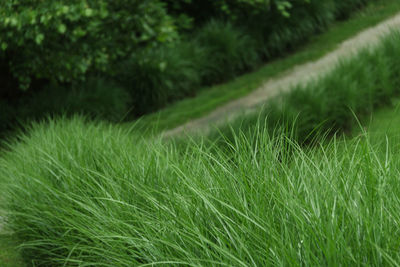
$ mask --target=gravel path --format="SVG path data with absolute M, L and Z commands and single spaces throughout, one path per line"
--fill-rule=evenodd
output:
M 295 85 L 306 83 L 321 76 L 326 74 L 335 67 L 339 60 L 351 57 L 359 50 L 368 47 L 372 47 L 380 42 L 382 37 L 387 34 L 394 28 L 400 28 L 400 13 L 395 16 L 379 24 L 360 33 L 339 45 L 337 49 L 331 52 L 319 60 L 300 65 L 293 68 L 285 74 L 276 79 L 270 79 L 263 85 L 248 95 L 244 97 L 228 103 L 220 107 L 203 117 L 191 121 L 176 128 L 163 132 L 164 136 L 172 136 L 184 133 L 206 133 L 214 127 L 228 122 L 240 115 L 247 112 L 252 112 L 268 100 L 290 89 Z

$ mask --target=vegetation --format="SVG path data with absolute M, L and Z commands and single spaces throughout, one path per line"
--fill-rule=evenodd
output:
M 84 1 L 80 0 L 68 1 L 27 1 L 6 0 L 0 3 L 0 42 L 4 63 L 8 65 L 13 76 L 17 78 L 22 88 L 28 88 L 33 78 L 65 82 L 79 80 L 89 71 L 93 69 L 111 73 L 112 64 L 129 55 L 139 47 L 160 40 L 168 38 L 173 30 L 173 26 L 161 4 L 156 0 L 144 1 L 111 1 L 107 0 L 95 1 Z
M 165 142 L 158 138 L 143 139 L 134 127 L 129 131 L 124 127 L 86 121 L 80 117 L 35 124 L 29 132 L 6 144 L 6 151 L 0 159 L 0 186 L 5 189 L 6 200 L 2 202 L 8 229 L 21 244 L 22 257 L 37 265 L 80 265 L 117 266 L 167 264 L 198 266 L 208 265 L 247 266 L 304 265 L 367 265 L 371 266 L 396 265 L 400 260 L 397 249 L 400 244 L 395 232 L 400 221 L 400 205 L 398 177 L 400 159 L 395 151 L 372 144 L 368 135 L 364 133 L 349 141 L 336 136 L 328 142 L 323 138 L 333 131 L 350 129 L 349 118 L 370 114 L 374 108 L 390 101 L 398 91 L 400 69 L 395 59 L 400 51 L 400 32 L 393 32 L 377 49 L 361 51 L 358 56 L 341 64 L 328 76 L 284 96 L 283 104 L 270 110 L 270 116 L 265 120 L 258 118 L 249 132 L 246 128 L 232 128 L 231 135 L 222 135 L 221 143 L 205 141 Z M 301 146 L 315 129 L 320 129 L 322 138 L 317 146 L 305 148 Z
M 400 145 L 396 112 L 386 109 L 372 116 L 377 107 L 390 106 L 400 91 L 400 31 L 393 31 L 376 49 L 360 51 L 355 58 L 344 60 L 327 76 L 303 86 L 298 86 L 274 102 L 270 102 L 262 113 L 244 118 L 213 135 L 199 139 L 167 140 L 143 134 L 142 122 L 133 125 L 113 124 L 94 119 L 102 116 L 118 122 L 130 109 L 137 115 L 153 111 L 174 99 L 196 94 L 197 88 L 227 79 L 256 66 L 259 62 L 293 48 L 297 41 L 325 28 L 335 18 L 342 18 L 368 1 L 255 1 L 239 0 L 218 2 L 205 0 L 160 1 L 150 0 L 144 11 L 164 14 L 153 25 L 169 25 L 168 38 L 163 41 L 156 29 L 149 37 L 132 44 L 132 49 L 123 60 L 110 59 L 105 69 L 92 66 L 78 75 L 67 72 L 63 83 L 55 72 L 43 77 L 28 63 L 25 74 L 14 72 L 6 45 L 1 69 L 7 85 L 0 93 L 0 115 L 7 120 L 15 115 L 36 118 L 25 99 L 52 115 L 43 121 L 30 123 L 20 120 L 26 130 L 0 144 L 0 266 L 169 266 L 398 266 L 400 262 L 398 230 L 400 221 L 399 174 L 400 158 L 396 150 Z M 358 18 L 345 27 L 332 30 L 342 34 L 313 52 L 312 47 L 324 42 L 319 40 L 296 56 L 274 64 L 282 70 L 297 62 L 322 55 L 337 41 L 376 21 L 370 17 L 366 19 Z M 263 13 L 282 27 L 279 43 L 275 49 L 269 35 L 266 40 L 249 30 L 249 23 Z M 0 14 L 22 19 L 27 6 L 35 1 L 10 1 L 0 4 Z M 122 2 L 88 1 L 85 9 L 100 4 L 106 10 Z M 195 4 L 208 9 L 214 20 L 207 20 L 202 12 L 195 13 L 189 8 Z M 316 22 L 292 32 L 292 23 L 303 16 L 305 22 Z M 52 9 L 59 4 L 38 0 L 35 6 Z M 277 73 L 268 68 L 237 82 L 251 81 L 261 73 Z M 30 90 L 10 90 L 12 84 L 27 85 L 30 78 Z M 366 128 L 354 126 L 369 119 L 373 122 Z M 391 125 L 391 135 L 379 131 Z M 46 52 L 46 44 L 43 38 L 42 48 L 35 52 Z M 40 57 L 34 64 L 43 64 L 46 59 Z M 394 11 L 383 11 L 380 19 Z M 85 113 L 91 116 L 78 116 L 73 113 Z M 348 133 L 356 137 L 346 137 L 340 133 Z M 10 31 L 3 27 L 0 35 Z M 15 101 L 15 106 L 9 105 L 7 100 Z M 51 24 L 58 28 L 58 19 Z M 65 3 L 72 6 L 81 1 Z M 28 32 L 20 38 L 30 38 Z M 286 45 L 291 37 L 294 44 Z M 31 27 L 35 33 L 41 28 Z M 205 61 L 207 55 L 216 55 Z M 56 101 L 41 101 L 48 98 Z
M 258 88 L 269 79 L 278 77 L 294 66 L 305 63 L 309 61 L 317 59 L 336 48 L 338 44 L 364 29 L 374 25 L 396 13 L 400 10 L 400 2 L 395 0 L 371 2 L 367 7 L 356 13 L 346 21 L 337 22 L 324 33 L 314 37 L 304 46 L 300 47 L 293 53 L 268 63 L 255 71 L 236 78 L 231 81 L 208 88 L 203 88 L 197 93 L 195 97 L 185 99 L 177 102 L 157 112 L 146 115 L 137 122 L 145 128 L 152 129 L 157 127 L 157 131 L 161 131 L 179 126 L 192 119 L 198 118 L 203 116 L 220 106 L 228 102 L 241 97 Z
M 400 66 L 396 59 L 400 54 L 400 33 L 395 31 L 383 40 L 377 48 L 372 50 L 368 48 L 360 52 L 353 58 L 344 60 L 330 73 L 325 77 L 304 85 L 300 85 L 290 90 L 280 99 L 269 102 L 261 114 L 248 115 L 239 119 L 231 125 L 220 129 L 228 139 L 233 139 L 236 134 L 232 134 L 232 130 L 236 131 L 253 132 L 257 121 L 264 117 L 263 123 L 267 124 L 269 129 L 275 129 L 281 125 L 294 125 L 294 137 L 300 144 L 314 142 L 315 138 L 321 134 L 333 134 L 339 131 L 344 132 L 351 130 L 352 126 L 356 124 L 355 117 L 362 119 L 371 114 L 375 108 L 390 104 L 392 98 L 400 93 Z
M 399 222 L 398 173 L 399 160 L 396 153 L 389 153 L 382 159 L 380 154 L 363 136 L 347 143 L 337 140 L 317 150 L 304 151 L 284 136 L 272 137 L 261 126 L 254 134 L 255 139 L 238 135 L 232 149 L 239 152 L 227 155 L 217 148 L 212 153 L 202 144 L 190 143 L 181 150 L 157 141 L 148 142 L 118 129 L 104 124 L 84 123 L 79 117 L 69 121 L 63 120 L 35 126 L 29 135 L 21 137 L 22 143 L 12 145 L 12 149 L 1 162 L 1 180 L 9 184 L 7 192 L 8 224 L 22 242 L 23 255 L 35 264 L 57 266 L 70 265 L 122 266 L 151 264 L 200 266 L 207 265 L 269 266 L 276 265 L 367 265 L 371 266 L 394 265 L 400 260 L 397 251 L 399 240 L 395 233 Z
M 9 98 L 7 95 L 3 98 L 0 97 L 0 135 L 6 137 L 10 133 L 5 131 L 16 125 L 20 128 L 25 129 L 24 125 L 29 124 L 29 121 L 43 119 L 44 113 L 54 117 L 61 115 L 85 114 L 92 118 L 101 118 L 116 122 L 121 121 L 128 112 L 130 107 L 129 95 L 124 88 L 115 83 L 106 80 L 100 77 L 93 76 L 89 78 L 81 84 L 84 88 L 77 85 L 73 86 L 57 86 L 56 91 L 53 85 L 48 85 L 38 91 L 31 90 L 27 92 L 15 91 Z
M 365 120 L 364 124 L 366 129 L 370 135 L 370 138 L 372 143 L 381 145 L 381 147 L 386 148 L 388 145 L 387 140 L 390 140 L 390 149 L 393 151 L 397 151 L 400 141 L 399 129 L 400 125 L 399 123 L 400 119 L 400 103 L 398 97 L 391 102 L 393 102 L 391 106 L 388 106 L 378 110 L 372 114 L 369 118 Z M 362 134 L 362 131 L 354 131 L 354 135 L 358 135 Z
M 16 242 L 12 237 L 12 236 L 13 235 L 0 233 L 0 262 L 2 267 L 19 267 L 26 266 L 18 253 L 16 248 L 17 246 Z
M 194 95 L 203 87 L 226 81 L 238 75 L 255 68 L 262 62 L 268 61 L 296 49 L 299 45 L 315 34 L 323 31 L 336 19 L 341 18 L 340 14 L 348 14 L 370 1 L 353 0 L 346 5 L 341 4 L 337 1 L 300 1 L 187 1 L 169 2 L 169 6 L 173 9 L 173 14 L 179 14 L 179 17 L 191 18 L 194 23 L 193 27 L 182 34 L 180 43 L 175 43 L 167 45 L 162 53 L 151 51 L 151 60 L 146 56 L 133 60 L 133 68 L 123 67 L 128 74 L 123 77 L 133 77 L 127 81 L 134 80 L 127 86 L 134 94 L 133 98 L 135 103 L 141 102 L 133 106 L 133 113 L 138 116 L 160 109 L 181 98 Z M 171 62 L 171 57 L 177 62 L 183 62 L 190 66 L 189 70 L 182 68 L 176 70 L 175 63 Z M 184 77 L 185 83 L 183 87 L 181 82 L 175 87 L 172 82 L 178 77 Z M 189 43 L 190 51 L 181 52 L 182 43 Z M 172 66 L 173 72 L 167 71 L 168 66 Z M 139 71 L 143 66 L 146 76 Z M 125 78 L 121 77 L 120 83 L 124 83 Z M 138 97 L 144 92 L 144 98 Z M 136 83 L 140 89 L 135 88 Z M 183 59 L 178 58 L 185 55 Z
M 119 95 L 122 88 L 127 96 L 113 113 L 118 115 L 118 120 L 135 118 L 157 110 L 177 100 L 195 95 L 204 87 L 225 81 L 254 68 L 264 62 L 298 48 L 299 44 L 308 39 L 314 34 L 323 31 L 336 19 L 342 18 L 371 1 L 351 0 L 345 6 L 339 1 L 242 1 L 171 1 L 167 0 L 135 1 L 85 1 L 81 0 L 67 1 L 21 1 L 7 0 L 0 3 L 0 74 L 4 85 L 1 89 L 1 98 L 5 103 L 2 108 L 9 114 L 4 119 L 3 128 L 10 128 L 16 120 L 26 120 L 25 114 L 41 117 L 46 114 L 53 113 L 36 106 L 37 93 L 42 96 L 47 89 L 62 94 L 72 87 L 69 99 L 74 97 L 76 89 L 84 91 L 98 91 L 83 81 L 89 77 L 100 76 L 110 85 L 111 95 Z M 92 115 L 93 111 L 83 103 L 78 109 Z M 18 87 L 28 89 L 27 93 L 18 91 Z M 106 103 L 108 111 L 115 103 Z M 29 113 L 20 112 L 19 109 L 30 109 Z M 51 98 L 41 102 L 53 102 Z M 120 106 L 126 106 L 122 112 Z

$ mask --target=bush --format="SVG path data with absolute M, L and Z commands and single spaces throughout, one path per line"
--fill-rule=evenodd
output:
M 108 80 L 92 76 L 84 82 L 76 84 L 72 86 L 50 85 L 32 95 L 30 99 L 26 98 L 20 101 L 20 113 L 25 114 L 20 116 L 22 118 L 29 117 L 29 114 L 36 114 L 32 118 L 39 119 L 48 115 L 59 115 L 63 114 L 67 115 L 80 114 L 84 114 L 89 117 L 114 121 L 120 121 L 128 114 L 131 101 L 128 92 L 123 88 Z
M 343 19 L 348 17 L 354 9 L 360 8 L 370 1 L 372 0 L 354 0 L 348 1 L 334 0 L 334 1 L 336 8 L 335 16 L 338 18 Z
M 265 60 L 280 56 L 301 46 L 305 40 L 309 39 L 313 35 L 326 29 L 327 26 L 335 20 L 334 12 L 335 7 L 331 1 L 300 1 L 292 1 L 291 7 L 288 11 L 290 16 L 283 16 L 279 10 L 273 9 L 260 13 L 250 14 L 240 19 L 237 23 L 247 26 L 248 31 L 260 44 L 260 48 Z
M 123 88 L 109 81 L 104 80 L 98 77 L 90 77 L 86 82 L 79 83 L 74 86 L 49 85 L 39 90 L 22 92 L 15 98 L 0 100 L 0 134 L 6 134 L 6 131 L 25 127 L 27 121 L 34 120 L 41 120 L 45 117 L 63 115 L 71 116 L 74 114 L 82 114 L 94 119 L 102 119 L 115 122 L 119 122 L 125 118 L 129 112 L 131 102 L 129 93 Z
M 224 81 L 233 77 L 238 74 L 255 67 L 260 61 L 257 44 L 252 38 L 243 31 L 229 23 L 226 23 L 214 20 L 208 23 L 197 32 L 194 37 L 199 46 L 205 49 L 205 64 L 201 66 L 202 74 L 202 84 L 209 85 Z
M 200 25 L 203 23 L 208 21 L 210 17 L 215 18 L 224 18 L 232 22 L 243 22 L 243 19 L 247 20 L 251 16 L 259 14 L 264 14 L 264 15 L 272 10 L 277 11 L 283 16 L 287 17 L 290 16 L 290 10 L 293 6 L 293 2 L 298 3 L 306 3 L 310 0 L 285 1 L 279 0 L 223 0 L 219 1 L 205 0 L 163 0 L 167 5 L 171 13 L 178 15 L 184 14 L 187 17 L 195 19 L 196 24 Z
M 203 63 L 207 59 L 203 49 L 192 42 L 187 41 L 174 44 L 170 46 L 165 46 L 142 50 L 134 55 L 131 59 L 125 61 L 119 66 L 118 77 L 119 82 L 129 91 L 132 99 L 133 111 L 137 116 L 154 111 L 163 107 L 173 101 L 188 96 L 192 96 L 200 86 Z
M 264 59 L 269 59 L 273 57 L 279 56 L 291 49 L 295 48 L 303 41 L 307 39 L 313 34 L 317 33 L 325 29 L 325 27 L 336 19 L 341 19 L 345 18 L 354 10 L 361 7 L 371 0 L 351 0 L 347 1 L 331 0 L 317 1 L 302 0 L 278 1 L 264 0 L 258 1 L 244 0 L 225 0 L 221 1 L 201 0 L 184 0 L 178 1 L 162 0 L 168 4 L 170 12 L 176 15 L 184 15 L 195 20 L 194 25 L 200 28 L 209 21 L 210 17 L 225 21 L 231 23 L 236 27 L 240 27 L 245 28 L 245 32 L 251 33 L 252 38 L 259 41 L 258 49 L 263 51 Z
M 27 88 L 32 79 L 46 79 L 56 81 L 74 81 L 84 78 L 87 72 L 94 69 L 104 72 L 112 72 L 110 65 L 132 54 L 136 49 L 156 42 L 169 40 L 173 35 L 173 28 L 172 21 L 167 15 L 162 4 L 157 0 L 140 1 L 82 0 L 64 1 L 14 0 L 0 1 L 0 58 L 7 62 L 12 73 L 19 81 L 21 87 Z

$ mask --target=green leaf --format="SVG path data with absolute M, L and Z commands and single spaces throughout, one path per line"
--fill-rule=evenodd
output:
M 36 36 L 35 41 L 38 45 L 40 45 L 44 39 L 44 34 L 41 33 Z
M 58 28 L 59 33 L 64 34 L 66 32 L 67 28 L 65 24 L 60 24 L 59 23 Z
M 18 20 L 16 18 L 12 17 L 11 19 L 10 17 L 10 25 L 12 26 L 16 26 L 18 24 Z
M 64 14 L 67 14 L 69 11 L 69 6 L 63 6 L 61 10 Z
M 1 48 L 3 51 L 7 49 L 8 45 L 8 44 L 4 42 L 1 44 Z
M 163 72 L 167 67 L 167 63 L 165 62 L 161 62 L 159 65 L 160 70 Z
M 89 8 L 85 9 L 84 13 L 86 17 L 89 17 L 93 15 L 93 10 Z

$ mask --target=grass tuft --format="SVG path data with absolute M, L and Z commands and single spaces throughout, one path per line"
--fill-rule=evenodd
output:
M 7 185 L 7 199 L 4 203 L 9 227 L 14 231 L 21 245 L 23 256 L 35 265 L 140 266 L 156 265 L 215 266 L 250 266 L 303 265 L 312 266 L 363 265 L 376 266 L 397 264 L 400 260 L 397 250 L 400 244 L 396 234 L 400 219 L 400 205 L 398 177 L 399 157 L 395 152 L 383 158 L 364 135 L 348 143 L 335 139 L 318 150 L 303 150 L 284 135 L 270 136 L 268 130 L 260 125 L 251 139 L 239 133 L 231 147 L 236 153 L 227 153 L 215 146 L 212 151 L 202 143 L 190 143 L 178 149 L 174 144 L 163 144 L 159 140 L 145 141 L 136 135 L 102 123 L 87 123 L 78 117 L 71 120 L 60 120 L 34 126 L 30 134 L 21 137 L 22 142 L 12 145 L 0 162 L 0 180 Z

